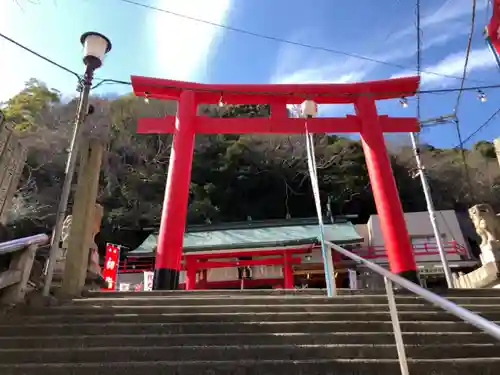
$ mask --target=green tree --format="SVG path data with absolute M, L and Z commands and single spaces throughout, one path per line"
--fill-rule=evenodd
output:
M 484 141 L 479 141 L 473 145 L 472 149 L 480 154 L 485 158 L 496 158 L 496 154 L 494 145 L 492 142 Z
M 46 84 L 33 78 L 25 83 L 24 89 L 5 103 L 3 110 L 6 116 L 6 120 L 16 129 L 20 131 L 36 131 L 42 126 L 51 126 L 48 115 L 56 104 L 59 104 L 61 99 L 59 91 L 53 89 L 49 89 Z

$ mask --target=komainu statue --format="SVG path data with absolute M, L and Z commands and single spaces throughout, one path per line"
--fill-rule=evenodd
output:
M 98 247 L 95 243 L 94 239 L 96 235 L 100 230 L 101 223 L 103 215 L 103 209 L 101 205 L 97 204 L 95 206 L 95 218 L 94 227 L 92 231 L 92 238 L 89 251 L 87 274 L 87 279 L 91 282 L 99 285 L 104 283 L 104 279 L 102 277 L 99 261 Z M 63 224 L 60 249 L 57 259 L 56 270 L 62 273 L 64 268 L 64 264 L 68 247 L 72 221 L 72 215 L 68 215 L 64 221 Z
M 475 227 L 477 233 L 481 239 L 480 247 L 481 251 L 481 261 L 483 265 L 489 262 L 500 260 L 500 218 L 495 213 L 490 205 L 486 204 L 479 204 L 469 208 L 469 215 Z

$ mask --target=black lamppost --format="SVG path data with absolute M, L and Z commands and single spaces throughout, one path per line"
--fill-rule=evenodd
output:
M 83 46 L 83 61 L 86 67 L 84 75 L 79 83 L 80 95 L 77 114 L 74 127 L 73 135 L 68 155 L 65 172 L 65 177 L 56 216 L 56 221 L 51 242 L 51 246 L 45 276 L 43 295 L 48 297 L 50 290 L 54 268 L 61 240 L 62 230 L 63 224 L 66 214 L 68 202 L 80 144 L 83 131 L 83 124 L 87 115 L 89 110 L 88 105 L 90 91 L 92 86 L 93 74 L 95 70 L 102 66 L 105 55 L 111 50 L 112 46 L 108 38 L 99 33 L 93 32 L 87 32 L 82 35 L 80 40 Z

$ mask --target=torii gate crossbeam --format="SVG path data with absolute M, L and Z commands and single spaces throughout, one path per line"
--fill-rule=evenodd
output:
M 176 289 L 181 268 L 181 260 L 195 137 L 196 133 L 214 134 L 219 133 L 305 133 L 305 119 L 288 118 L 286 104 L 300 104 L 307 98 L 319 104 L 354 104 L 356 113 L 342 118 L 317 118 L 307 120 L 310 133 L 359 133 L 363 148 L 391 271 L 417 283 L 418 277 L 412 248 L 383 136 L 383 132 L 414 132 L 420 130 L 416 118 L 395 118 L 377 115 L 376 100 L 413 96 L 418 89 L 419 77 L 413 77 L 349 84 L 282 84 L 254 85 L 248 84 L 234 85 L 228 84 L 212 85 L 168 80 L 136 76 L 132 76 L 132 85 L 136 96 L 178 101 L 177 115 L 160 118 L 143 118 L 139 120 L 138 133 L 146 134 L 169 133 L 174 134 L 157 248 L 154 282 L 154 289 Z M 197 105 L 202 104 L 218 104 L 221 98 L 227 104 L 270 104 L 271 114 L 269 118 L 212 118 L 197 115 Z

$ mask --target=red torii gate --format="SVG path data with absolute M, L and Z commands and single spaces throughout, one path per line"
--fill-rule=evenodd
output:
M 500 56 L 500 0 L 492 0 L 492 15 L 489 23 L 486 27 L 486 36 L 489 37 L 491 45 L 494 50 L 493 52 Z
M 413 96 L 418 89 L 419 77 L 412 77 L 348 84 L 202 84 L 136 76 L 131 76 L 134 95 L 150 98 L 178 100 L 177 116 L 168 116 L 161 118 L 143 118 L 139 120 L 137 132 L 143 134 L 172 133 L 173 140 L 158 240 L 154 280 L 154 289 L 176 289 L 180 270 L 195 137 L 195 133 L 214 134 L 270 133 L 305 133 L 305 119 L 288 117 L 287 104 L 301 104 L 306 98 L 320 104 L 354 104 L 357 114 L 339 118 L 319 118 L 307 119 L 310 133 L 360 133 L 363 148 L 391 271 L 417 283 L 418 276 L 411 244 L 408 234 L 400 201 L 384 140 L 383 132 L 414 132 L 420 130 L 416 118 L 394 118 L 377 114 L 376 100 Z M 225 104 L 270 104 L 271 114 L 269 118 L 212 118 L 197 115 L 197 104 L 217 104 L 222 99 Z

